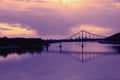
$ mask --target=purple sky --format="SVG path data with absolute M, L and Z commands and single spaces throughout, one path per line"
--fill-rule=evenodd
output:
M 75 0 L 1 0 L 0 5 L 0 34 L 1 36 L 16 37 L 32 37 L 51 38 L 63 38 L 75 33 L 83 29 L 88 31 L 91 32 L 102 35 L 110 35 L 115 33 L 120 32 L 119 28 L 120 26 L 120 0 Z

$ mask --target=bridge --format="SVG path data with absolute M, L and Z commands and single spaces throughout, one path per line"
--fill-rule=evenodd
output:
M 71 36 L 68 37 L 64 39 L 54 40 L 47 40 L 47 42 L 51 44 L 51 43 L 55 43 L 68 42 L 89 42 L 98 41 L 102 40 L 106 38 L 106 36 L 104 36 L 96 34 L 90 32 L 84 31 L 86 30 L 82 30 L 76 33 Z
M 92 51 L 94 52 L 89 51 L 91 52 L 87 51 L 84 51 L 85 46 L 84 48 L 85 45 L 87 45 L 83 43 L 86 42 L 91 42 L 104 40 L 106 37 L 107 36 L 104 36 L 88 32 L 84 30 L 82 30 L 66 38 L 58 40 L 48 40 L 48 41 L 50 44 L 55 43 L 59 43 L 61 44 L 57 46 L 58 48 L 58 50 L 49 50 L 49 48 L 50 47 L 46 46 L 46 51 L 52 53 L 56 53 L 54 54 L 59 53 L 64 54 L 73 58 L 79 61 L 80 62 L 84 63 L 90 60 L 92 60 L 99 57 L 113 55 L 119 55 L 119 53 L 111 52 L 103 52 L 105 51 L 101 52 L 97 51 L 99 52 L 94 51 L 96 52 Z M 64 48 L 66 48 L 62 46 L 62 42 L 80 42 L 83 44 L 80 44 L 80 51 L 71 51 L 67 50 L 69 51 L 62 49 Z

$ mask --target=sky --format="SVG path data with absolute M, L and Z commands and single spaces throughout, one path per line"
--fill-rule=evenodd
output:
M 120 0 L 0 0 L 0 37 L 5 37 L 3 36 L 10 37 L 28 37 L 35 38 L 52 39 L 65 38 L 72 35 L 73 34 L 78 32 L 81 30 L 85 30 L 89 32 L 105 36 L 109 36 L 116 33 L 120 32 L 120 7 Z

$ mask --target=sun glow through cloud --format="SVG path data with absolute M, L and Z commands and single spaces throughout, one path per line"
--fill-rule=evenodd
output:
M 110 28 L 106 28 L 98 26 L 90 25 L 79 25 L 81 26 L 73 27 L 71 28 L 70 31 L 72 34 L 76 33 L 82 30 L 83 30 L 94 33 L 95 34 L 102 34 L 102 35 L 110 33 L 112 30 Z

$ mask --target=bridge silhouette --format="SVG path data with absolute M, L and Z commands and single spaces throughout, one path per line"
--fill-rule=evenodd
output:
M 91 42 L 98 41 L 98 42 L 103 40 L 108 37 L 100 35 L 85 31 L 86 30 L 82 30 L 68 37 L 63 39 L 56 40 L 52 39 L 54 40 L 48 40 L 48 43 L 52 44 L 53 43 L 57 43 L 59 44 L 60 42 L 60 45 L 56 47 L 59 47 L 58 50 L 49 50 L 49 48 L 47 45 L 46 50 L 48 52 L 54 54 L 54 53 L 57 54 L 57 53 L 64 54 L 73 58 L 80 62 L 84 63 L 88 61 L 93 60 L 93 59 L 105 56 L 120 55 L 119 52 L 108 52 L 104 51 L 106 52 L 102 51 L 104 52 L 99 52 L 99 49 L 97 53 L 97 51 L 89 51 L 91 52 L 87 51 L 84 51 L 84 47 L 85 49 L 84 45 L 87 45 L 83 43 L 86 42 Z M 66 50 L 62 49 L 66 47 L 62 47 L 62 42 L 79 42 L 83 44 L 80 44 L 81 48 L 80 46 L 80 51 L 76 51 Z
M 47 40 L 48 43 L 54 43 L 67 42 L 87 42 L 98 41 L 102 40 L 106 38 L 106 36 L 104 36 L 96 34 L 90 32 L 84 31 L 86 30 L 82 30 L 74 34 L 73 35 L 66 38 L 57 40 L 55 39 Z

